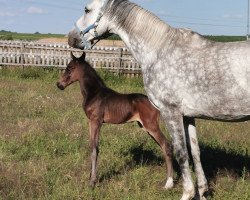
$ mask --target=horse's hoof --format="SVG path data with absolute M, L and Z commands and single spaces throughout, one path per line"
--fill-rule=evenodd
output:
M 193 199 L 196 200 L 206 200 L 206 197 L 202 196 L 201 196 L 198 194 L 197 193 Z
M 189 200 L 193 199 L 194 195 L 190 194 L 183 194 L 182 198 L 180 199 L 183 200 Z
M 209 192 L 208 191 L 208 186 L 206 182 L 204 185 L 203 183 L 203 185 L 198 187 L 199 194 L 200 198 L 200 200 L 206 200 L 205 193 Z
M 182 197 L 181 200 L 190 200 L 194 198 L 195 196 L 195 190 L 193 184 L 190 184 L 188 190 L 186 187 L 186 191 L 185 189 Z

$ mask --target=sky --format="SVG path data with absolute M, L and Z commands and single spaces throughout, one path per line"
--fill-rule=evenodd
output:
M 189 28 L 203 35 L 246 35 L 247 31 L 247 10 L 248 0 L 130 0 L 155 14 L 171 26 L 178 28 Z M 85 5 L 90 1 L 88 0 L 59 0 L 61 1 L 51 0 L 0 0 L 0 30 L 4 30 L 9 31 L 25 33 L 33 33 L 37 32 L 44 33 L 52 33 L 67 34 L 75 22 L 83 13 Z

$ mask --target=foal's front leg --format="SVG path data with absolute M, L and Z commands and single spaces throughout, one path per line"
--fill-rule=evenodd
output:
M 98 148 L 99 134 L 102 123 L 98 120 L 90 120 L 89 123 L 89 135 L 90 139 L 91 157 L 91 170 L 90 179 L 90 183 L 89 183 L 91 187 L 94 187 L 95 184 L 97 179 L 97 164 L 98 152 Z

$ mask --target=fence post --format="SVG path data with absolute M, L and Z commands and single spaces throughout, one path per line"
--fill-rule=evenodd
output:
M 119 48 L 118 51 L 118 63 L 117 70 L 117 74 L 119 77 L 122 72 L 122 55 L 123 51 L 122 53 L 123 49 L 121 48 Z
M 23 70 L 24 68 L 24 50 L 25 46 L 23 42 L 21 44 L 21 48 L 20 52 L 21 56 L 20 54 L 21 58 L 21 66 Z

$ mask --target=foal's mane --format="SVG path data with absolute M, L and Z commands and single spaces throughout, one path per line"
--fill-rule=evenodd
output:
M 117 24 L 120 29 L 126 30 L 131 35 L 140 35 L 145 42 L 150 43 L 151 47 L 158 46 L 158 47 L 165 43 L 166 35 L 170 30 L 170 26 L 169 26 L 156 16 L 150 12 L 135 4 L 127 0 L 108 0 L 105 8 L 107 13 L 108 17 Z
M 105 83 L 104 82 L 101 78 L 97 73 L 95 70 L 87 61 L 83 60 L 79 60 L 80 66 L 83 70 L 86 75 L 86 76 L 89 82 L 90 81 L 94 83 L 98 83 L 98 85 L 102 87 L 106 87 Z

